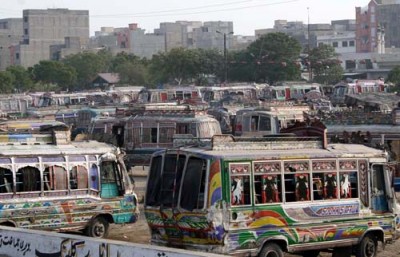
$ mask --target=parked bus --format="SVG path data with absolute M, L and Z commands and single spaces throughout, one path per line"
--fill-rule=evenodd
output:
M 298 82 L 282 82 L 273 86 L 267 87 L 264 89 L 262 98 L 268 100 L 296 100 L 315 99 L 319 99 L 323 97 L 323 91 L 321 85 L 316 83 L 308 83 L 300 81 Z
M 133 183 L 128 175 L 123 162 L 123 155 L 117 148 L 107 144 L 94 141 L 76 142 L 69 142 L 70 133 L 65 126 L 59 130 L 51 130 L 47 127 L 47 133 L 24 134 L 18 133 L 0 134 L 0 225 L 33 229 L 64 232 L 69 231 L 83 231 L 89 236 L 100 238 L 107 236 L 110 223 L 122 224 L 135 222 L 138 217 L 137 197 L 133 189 Z
M 333 87 L 333 92 L 331 96 L 331 100 L 332 104 L 337 105 L 345 105 L 345 99 L 346 95 L 351 95 L 368 93 L 377 92 L 386 92 L 389 90 L 387 89 L 388 85 L 382 80 L 378 79 L 379 80 L 356 80 L 352 82 L 341 82 L 337 84 Z
M 214 118 L 206 114 L 205 110 L 197 110 L 196 108 L 186 105 L 148 104 L 143 106 L 136 111 L 132 110 L 128 111 L 137 114 L 132 116 L 123 118 L 111 117 L 98 117 L 93 119 L 89 131 L 90 136 L 94 139 L 112 143 L 121 147 L 125 150 L 126 154 L 125 162 L 129 167 L 141 165 L 148 166 L 150 162 L 150 158 L 153 152 L 163 149 L 172 147 L 180 142 L 183 144 L 186 142 L 193 143 L 193 141 L 204 142 L 210 142 L 212 135 L 221 134 L 221 128 L 219 122 Z
M 211 148 L 188 148 L 170 149 L 158 152 L 152 156 L 145 196 L 145 214 L 151 233 L 151 243 L 238 256 L 282 257 L 284 252 L 301 254 L 305 256 L 318 256 L 319 252 L 330 249 L 336 252 L 337 256 L 349 256 L 353 250 L 360 257 L 369 257 L 376 256 L 379 241 L 385 243 L 398 238 L 400 230 L 400 226 L 396 211 L 398 204 L 395 199 L 391 181 L 392 175 L 385 152 L 361 145 L 338 144 L 326 145 L 326 135 L 323 140 L 313 137 L 280 137 L 245 139 L 234 139 L 231 135 L 214 136 Z
M 245 108 L 237 111 L 235 117 L 233 135 L 238 136 L 251 136 L 253 137 L 280 133 L 280 129 L 293 125 L 297 121 L 304 121 L 304 112 L 310 111 L 310 107 L 307 105 L 294 105 L 293 103 L 285 101 L 286 102 L 275 102 L 268 106 L 268 101 L 263 106 L 254 108 Z

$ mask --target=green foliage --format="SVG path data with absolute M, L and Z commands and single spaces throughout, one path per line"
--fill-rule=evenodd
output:
M 165 83 L 177 84 L 188 83 L 207 84 L 208 77 L 212 77 L 216 75 L 223 76 L 223 68 L 224 60 L 222 55 L 218 53 L 218 51 L 214 49 L 210 50 L 200 49 L 191 49 L 175 48 L 166 53 L 162 53 L 154 55 L 149 65 L 149 74 L 151 78 L 151 82 L 154 84 Z
M 92 81 L 96 78 L 97 74 L 103 72 L 107 72 L 110 65 L 109 56 L 107 52 L 91 53 L 93 52 L 85 52 L 67 56 L 63 61 L 63 63 L 75 69 L 77 76 L 77 89 L 81 89 L 90 88 Z
M 15 78 L 12 73 L 11 73 L 7 71 L 0 71 L 0 93 L 5 94 L 13 93 L 14 91 L 14 84 Z
M 14 78 L 14 83 L 13 81 L 14 87 L 16 92 L 24 92 L 28 91 L 32 89 L 34 84 L 31 78 L 30 72 L 28 70 L 21 66 L 10 66 L 5 70 L 8 72 L 12 74 Z
M 138 85 L 142 85 L 147 84 L 146 77 L 147 72 L 146 61 L 142 60 L 138 57 L 132 54 L 128 54 L 124 52 L 117 54 L 111 61 L 111 71 L 119 74 L 121 84 Z
M 256 82 L 260 81 L 272 83 L 279 81 L 290 80 L 294 80 L 300 78 L 300 70 L 297 64 L 297 60 L 301 52 L 301 46 L 299 42 L 285 34 L 281 33 L 270 33 L 262 36 L 250 45 L 247 49 L 248 54 L 246 58 L 249 65 L 247 69 L 255 71 L 253 75 Z
M 54 84 L 58 85 L 60 89 L 64 90 L 73 88 L 76 81 L 76 72 L 73 68 L 63 64 L 63 63 L 56 61 L 40 61 L 39 64 L 34 65 L 32 71 L 33 77 L 35 81 L 44 84 Z
M 337 59 L 337 54 L 332 46 L 323 44 L 318 47 L 311 50 L 310 53 L 309 58 L 314 76 L 314 80 L 319 83 L 326 84 L 334 84 L 338 82 L 342 79 L 343 73 L 344 71 L 340 64 L 340 63 Z
M 393 83 L 395 85 L 392 90 L 393 91 L 400 92 L 400 66 L 396 66 L 389 72 L 388 76 L 387 81 Z

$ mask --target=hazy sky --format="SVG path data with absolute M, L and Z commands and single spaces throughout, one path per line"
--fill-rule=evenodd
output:
M 196 0 L 80 0 L 1 0 L 0 13 L 0 18 L 22 18 L 22 9 L 67 8 L 73 10 L 89 10 L 90 22 L 90 34 L 92 35 L 102 27 L 126 27 L 130 23 L 136 23 L 149 34 L 163 22 L 174 22 L 179 20 L 196 21 L 233 21 L 235 35 L 254 35 L 255 29 L 271 28 L 275 20 L 281 19 L 291 21 L 303 21 L 306 25 L 309 17 L 310 23 L 328 23 L 332 20 L 347 19 L 355 19 L 355 7 L 365 7 L 371 0 Z

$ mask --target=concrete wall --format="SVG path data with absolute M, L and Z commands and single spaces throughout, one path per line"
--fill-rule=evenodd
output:
M 65 256 L 84 257 L 88 256 L 93 257 L 133 257 L 154 256 L 177 257 L 218 257 L 223 255 L 216 255 L 208 253 L 187 251 L 179 249 L 140 244 L 130 243 L 111 240 L 97 239 L 75 235 L 14 228 L 0 226 L 0 257 L 58 257 Z

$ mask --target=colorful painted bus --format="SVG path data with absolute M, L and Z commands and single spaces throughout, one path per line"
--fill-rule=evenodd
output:
M 110 223 L 122 224 L 136 222 L 139 214 L 137 197 L 134 191 L 134 185 L 127 173 L 123 160 L 123 155 L 117 148 L 107 144 L 94 141 L 76 142 L 70 142 L 70 134 L 65 126 L 64 129 L 46 130 L 50 133 L 24 134 L 11 132 L 0 135 L 0 225 L 33 229 L 64 232 L 69 231 L 83 231 L 89 236 L 101 238 L 107 236 Z
M 335 252 L 337 256 L 349 256 L 353 252 L 359 257 L 376 257 L 378 242 L 386 243 L 398 238 L 400 230 L 400 220 L 397 215 L 398 207 L 392 185 L 392 172 L 385 152 L 361 145 L 339 144 L 326 145 L 326 138 L 306 137 L 273 137 L 269 138 L 237 139 L 227 135 L 213 137 L 212 147 L 206 148 L 190 148 L 170 149 L 155 153 L 152 157 L 146 191 L 144 211 L 151 233 L 151 242 L 155 244 L 241 256 L 282 257 L 285 252 L 300 254 L 304 256 L 317 256 L 321 251 L 330 250 Z

